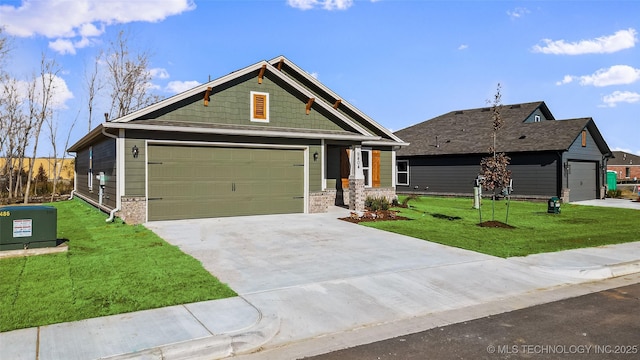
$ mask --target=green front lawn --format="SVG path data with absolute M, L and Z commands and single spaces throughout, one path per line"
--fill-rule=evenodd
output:
M 450 198 L 424 197 L 409 202 L 410 209 L 401 209 L 400 214 L 413 220 L 362 223 L 363 225 L 443 244 L 501 257 L 522 256 L 531 254 L 636 241 L 640 241 L 638 226 L 640 219 L 640 211 L 635 210 L 562 204 L 560 214 L 547 214 L 547 202 L 511 201 L 508 224 L 516 229 L 478 227 L 479 215 L 478 210 L 472 208 L 473 200 L 469 198 Z M 495 220 L 505 222 L 506 210 L 506 201 L 495 201 Z M 484 199 L 482 209 L 482 221 L 491 220 L 491 201 Z
M 68 239 L 69 251 L 65 253 L 6 259 L 0 260 L 0 332 L 16 329 L 77 320 L 186 303 L 230 297 L 236 295 L 229 287 L 221 283 L 204 269 L 201 263 L 158 237 L 154 233 L 142 226 L 126 225 L 119 221 L 107 224 L 105 214 L 79 200 L 52 203 L 58 210 L 58 238 Z

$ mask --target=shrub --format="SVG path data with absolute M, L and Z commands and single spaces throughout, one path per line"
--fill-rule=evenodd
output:
M 616 190 L 608 190 L 607 193 L 607 197 L 612 198 L 620 198 L 622 194 L 622 191 L 618 189 Z
M 390 208 L 390 203 L 386 197 L 370 197 L 370 196 L 365 199 L 365 207 L 369 209 L 370 211 L 387 210 Z

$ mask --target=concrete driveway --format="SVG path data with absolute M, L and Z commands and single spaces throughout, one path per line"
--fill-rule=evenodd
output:
M 160 236 L 201 261 L 207 270 L 229 285 L 264 314 L 280 318 L 280 330 L 266 347 L 276 347 L 305 339 L 457 309 L 532 293 L 537 290 L 580 281 L 542 272 L 532 274 L 529 265 L 386 232 L 342 221 L 336 218 L 348 215 L 348 211 L 337 208 L 330 213 L 259 216 L 156 222 L 145 224 Z
M 302 214 L 257 216 L 154 222 L 145 225 L 167 240 L 201 261 L 207 270 L 229 285 L 241 295 L 330 281 L 431 267 L 488 260 L 492 257 L 364 227 L 338 220 L 337 217 L 348 216 L 348 212 L 338 208 L 331 215 L 323 214 L 308 215 Z

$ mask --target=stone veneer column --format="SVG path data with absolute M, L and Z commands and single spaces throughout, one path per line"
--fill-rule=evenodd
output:
M 361 212 L 365 210 L 365 182 L 363 170 L 361 147 L 358 145 L 352 147 L 350 163 L 349 190 L 349 209 L 357 212 Z
M 358 212 L 363 212 L 365 209 L 365 184 L 364 179 L 359 179 L 351 177 L 349 179 L 349 209 Z
M 116 215 L 122 219 L 125 223 L 130 224 L 141 224 L 145 222 L 146 218 L 146 197 L 121 197 L 121 209 Z

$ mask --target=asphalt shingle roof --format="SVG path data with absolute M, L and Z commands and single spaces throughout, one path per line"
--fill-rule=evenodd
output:
M 472 154 L 487 153 L 492 141 L 492 114 L 491 107 L 453 111 L 437 117 L 398 131 L 394 134 L 411 144 L 397 151 L 398 156 Z M 536 109 L 540 108 L 547 118 L 554 119 L 544 102 L 537 102 L 509 105 L 503 105 L 501 111 L 503 126 L 497 133 L 497 151 L 502 152 L 557 151 L 567 150 L 585 127 L 593 123 L 592 118 L 583 118 L 567 120 L 543 120 L 539 122 L 524 123 L 525 119 L 532 115 Z
M 614 158 L 608 160 L 608 165 L 618 166 L 633 165 L 640 165 L 640 156 L 625 152 L 621 151 L 613 151 Z

